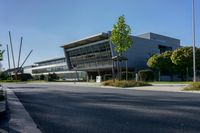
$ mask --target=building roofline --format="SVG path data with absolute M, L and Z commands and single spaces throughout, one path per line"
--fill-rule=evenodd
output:
M 159 34 L 151 32 L 147 32 L 142 34 L 137 35 L 137 37 L 141 37 L 142 38 L 141 36 L 147 34 L 152 34 L 161 36 L 166 37 L 180 41 L 181 40 L 170 36 Z
M 47 62 L 57 60 L 61 59 L 65 59 L 65 57 L 57 57 L 59 58 L 54 58 L 41 61 L 37 62 L 33 63 L 35 64 L 38 64 Z
M 63 45 L 59 47 L 66 48 L 71 48 L 76 46 L 80 46 L 86 44 L 98 41 L 108 39 L 109 33 L 110 32 L 104 33 L 106 32 L 102 32 L 88 37 L 87 37 L 77 40 L 71 42 Z

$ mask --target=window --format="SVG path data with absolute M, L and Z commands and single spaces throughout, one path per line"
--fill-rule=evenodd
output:
M 161 45 L 158 45 L 159 51 L 160 49 L 160 54 L 164 53 L 166 51 L 172 51 L 172 47 L 165 46 Z

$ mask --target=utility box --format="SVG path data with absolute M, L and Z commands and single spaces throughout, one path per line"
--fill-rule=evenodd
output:
M 101 83 L 101 76 L 96 76 L 96 81 L 97 83 Z

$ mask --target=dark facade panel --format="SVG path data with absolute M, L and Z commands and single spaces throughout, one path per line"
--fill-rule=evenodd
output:
M 65 48 L 66 55 L 68 55 L 67 57 L 70 63 L 69 65 L 68 63 L 70 69 L 78 70 L 95 69 L 93 68 L 100 69 L 105 67 L 109 67 L 112 66 L 112 60 L 111 49 L 109 43 L 109 41 L 105 41 L 92 45 L 86 45 L 83 47 L 78 47 L 75 49 L 67 49 Z

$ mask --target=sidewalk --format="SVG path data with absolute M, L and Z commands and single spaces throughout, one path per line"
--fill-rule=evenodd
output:
M 46 83 L 28 83 L 31 84 L 41 84 L 56 85 L 71 86 L 92 87 L 104 88 L 115 89 L 126 89 L 137 90 L 154 91 L 172 92 L 176 92 L 193 93 L 200 93 L 200 91 L 183 91 L 183 88 L 189 85 L 190 84 L 159 84 L 155 83 L 157 84 L 152 84 L 152 86 L 135 87 L 123 88 L 116 87 L 110 86 L 104 86 L 100 83 L 92 82 L 93 83 L 89 82 L 48 82 Z
M 12 90 L 11 90 L 7 88 L 6 87 L 7 91 L 7 99 L 9 110 L 10 115 L 9 126 L 9 133 L 41 133 L 41 132 L 37 127 L 33 120 L 30 116 L 28 112 L 27 112 L 22 104 Z

